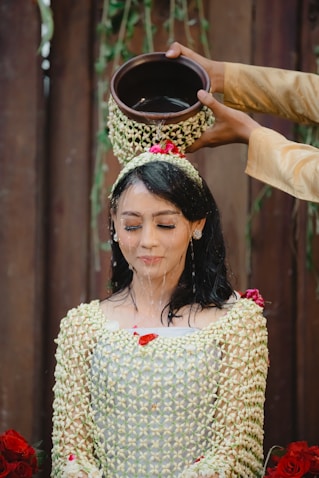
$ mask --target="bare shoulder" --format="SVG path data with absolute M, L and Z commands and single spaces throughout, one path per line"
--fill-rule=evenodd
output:
M 123 292 L 119 292 L 121 293 L 114 294 L 105 300 L 101 301 L 100 305 L 105 317 L 110 320 L 114 320 L 119 322 L 122 327 L 126 327 L 126 323 L 128 319 L 132 314 L 132 307 L 131 303 L 128 299 L 127 293 Z
M 208 326 L 212 323 L 217 322 L 223 317 L 229 313 L 229 312 L 237 302 L 239 300 L 240 296 L 236 291 L 235 294 L 230 297 L 224 304 L 222 308 L 218 308 L 212 304 L 211 306 L 201 310 L 196 313 L 194 317 L 194 327 L 202 329 Z

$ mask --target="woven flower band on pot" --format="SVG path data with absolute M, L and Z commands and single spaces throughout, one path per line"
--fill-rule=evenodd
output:
M 182 153 L 209 127 L 214 123 L 214 117 L 212 111 L 200 103 L 197 98 L 198 89 L 210 90 L 210 82 L 208 74 L 199 64 L 183 56 L 175 59 L 168 59 L 164 53 L 150 53 L 135 57 L 121 66 L 112 77 L 111 84 L 111 93 L 108 104 L 109 108 L 108 124 L 109 132 L 109 137 L 112 143 L 114 153 L 122 164 L 128 161 L 154 144 L 166 140 L 172 141 Z

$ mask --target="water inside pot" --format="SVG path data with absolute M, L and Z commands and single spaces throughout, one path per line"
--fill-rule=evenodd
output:
M 172 97 L 164 95 L 149 98 L 145 97 L 140 98 L 140 100 L 132 106 L 133 110 L 154 113 L 164 113 L 177 112 L 182 111 L 191 106 L 191 104 L 181 98 Z

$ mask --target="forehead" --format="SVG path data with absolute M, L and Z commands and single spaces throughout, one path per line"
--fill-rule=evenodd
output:
M 141 213 L 145 213 L 150 212 L 152 213 L 163 210 L 168 211 L 181 212 L 174 204 L 169 201 L 158 196 L 150 192 L 146 187 L 143 182 L 139 181 L 128 187 L 119 198 L 117 212 L 120 214 L 127 210 L 135 211 Z

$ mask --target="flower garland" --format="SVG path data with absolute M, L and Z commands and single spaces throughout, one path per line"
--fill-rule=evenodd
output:
M 185 157 L 174 143 L 168 140 L 163 144 L 157 144 L 152 146 L 143 153 L 140 154 L 128 161 L 120 172 L 112 188 L 111 194 L 117 185 L 126 174 L 136 168 L 145 164 L 156 161 L 162 161 L 170 163 L 183 170 L 186 175 L 201 187 L 202 185 L 202 180 L 197 170 Z

